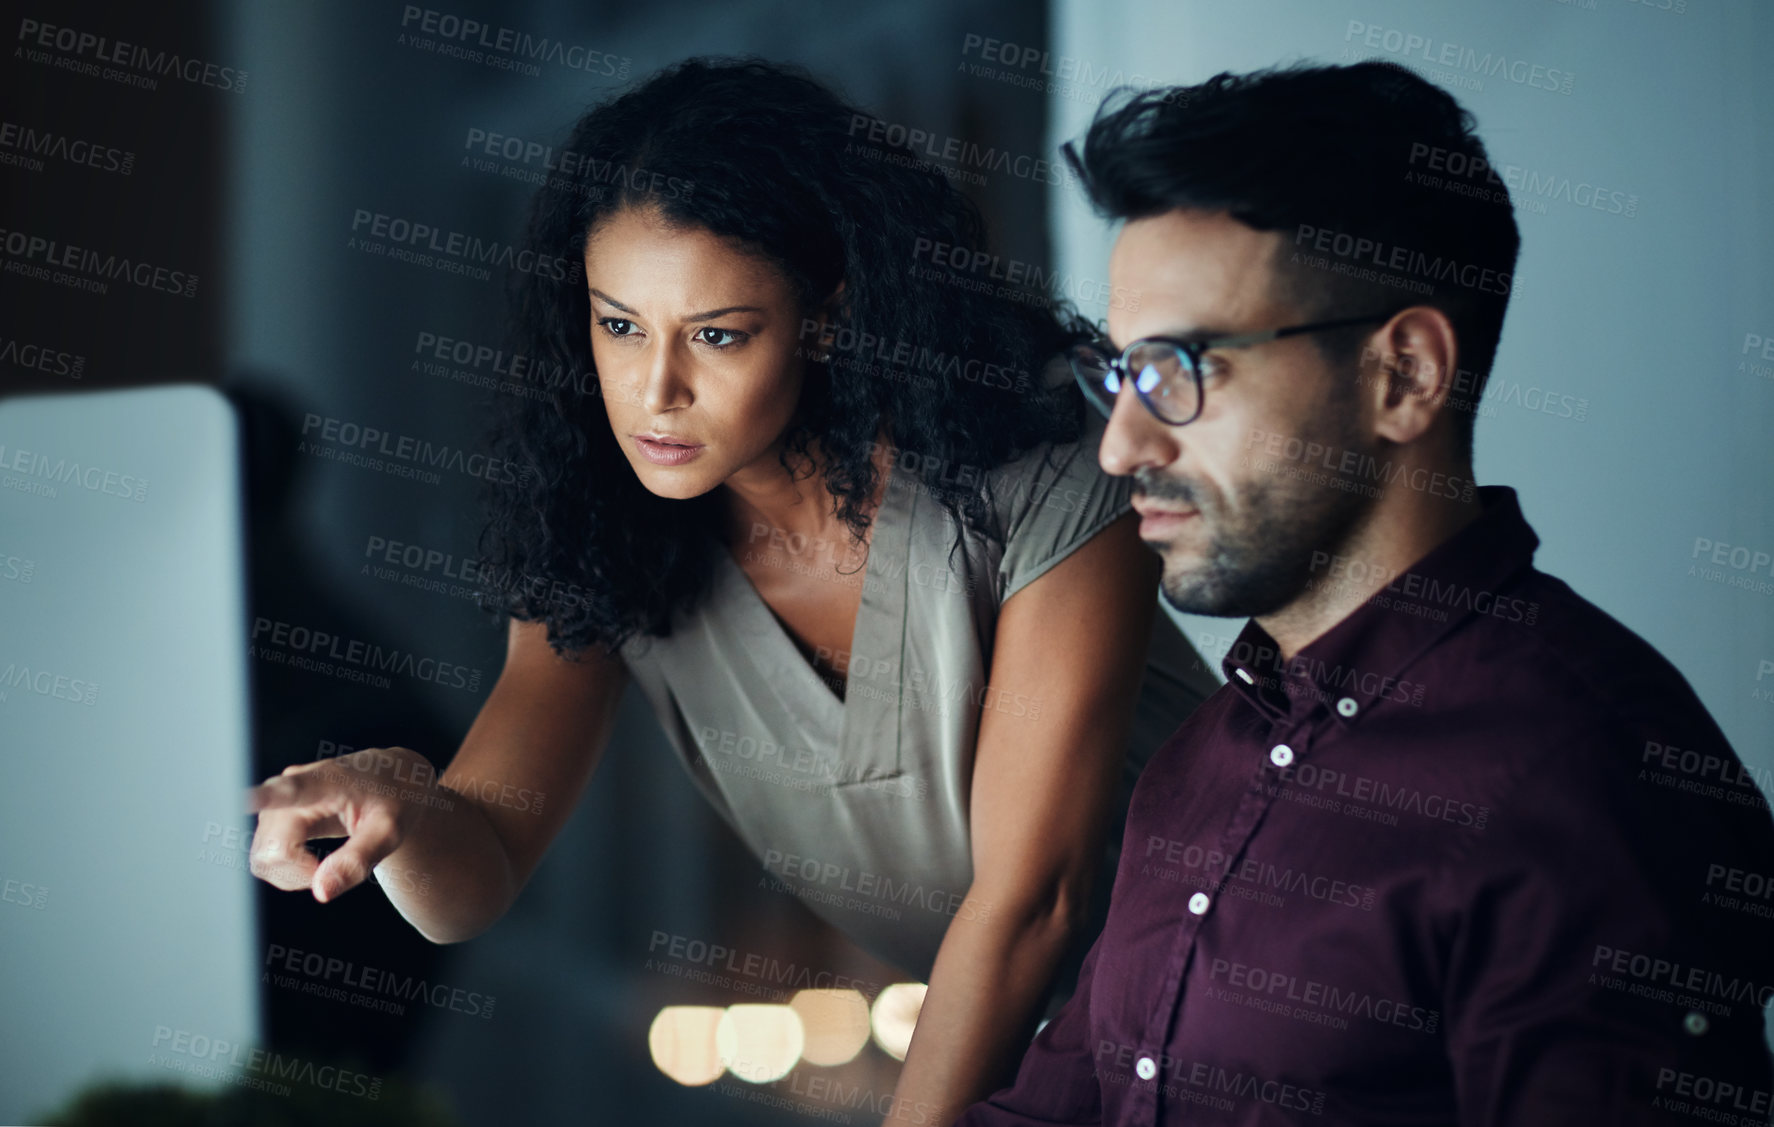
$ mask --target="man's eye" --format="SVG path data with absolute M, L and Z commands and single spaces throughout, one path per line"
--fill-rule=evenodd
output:
M 597 322 L 610 337 L 624 337 L 632 335 L 633 323 L 624 319 L 614 318 L 602 318 Z
M 749 334 L 737 331 L 711 327 L 706 327 L 698 331 L 697 336 L 706 344 L 718 349 L 725 349 L 741 343 L 748 338 Z

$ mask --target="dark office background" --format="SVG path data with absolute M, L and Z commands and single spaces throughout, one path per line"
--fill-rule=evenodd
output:
M 1622 214 L 1518 190 L 1525 253 L 1476 446 L 1478 479 L 1514 485 L 1543 542 L 1538 562 L 1652 641 L 1686 674 L 1759 780 L 1773 778 L 1774 603 L 1730 575 L 1693 575 L 1700 544 L 1774 545 L 1768 436 L 1774 429 L 1774 286 L 1766 186 L 1774 181 L 1774 108 L 1765 48 L 1774 41 L 1774 9 L 1757 0 L 1051 0 L 916 0 L 904 3 L 672 0 L 622 6 L 561 0 L 142 4 L 0 0 L 15 39 L 24 19 L 69 26 L 244 71 L 242 90 L 167 79 L 149 91 L 8 51 L 0 70 L 6 121 L 117 149 L 128 167 L 0 164 L 4 226 L 196 275 L 190 297 L 119 284 L 99 296 L 0 271 L 0 338 L 67 358 L 45 370 L 0 361 L 0 391 L 75 391 L 193 380 L 223 388 L 240 407 L 250 457 L 253 615 L 441 658 L 481 672 L 475 691 L 399 679 L 381 690 L 255 660 L 258 775 L 344 747 L 402 744 L 446 763 L 500 671 L 505 635 L 466 599 L 409 585 L 438 576 L 424 567 L 365 572 L 369 546 L 396 542 L 466 559 L 480 527 L 473 477 L 449 473 L 430 485 L 327 460 L 303 448 L 305 423 L 324 418 L 460 447 L 477 441 L 491 395 L 463 381 L 490 372 L 417 354 L 423 334 L 498 348 L 505 338 L 502 280 L 479 280 L 369 254 L 350 245 L 359 211 L 513 243 L 532 189 L 506 173 L 539 167 L 468 149 L 471 135 L 558 145 L 582 109 L 671 62 L 695 54 L 751 54 L 800 64 L 887 121 L 1021 155 L 1051 157 L 1056 138 L 1078 134 L 1106 87 L 1083 79 L 1053 94 L 1033 88 L 1052 66 L 1178 82 L 1300 58 L 1403 57 L 1361 30 L 1406 31 L 1575 73 L 1570 92 L 1452 74 L 1494 157 L 1548 183 L 1600 183 L 1634 199 Z M 647 1028 L 662 1007 L 757 1000 L 651 968 L 654 933 L 688 936 L 882 984 L 900 980 L 786 896 L 759 886 L 760 869 L 684 779 L 642 701 L 630 695 L 606 759 L 577 811 L 510 916 L 474 942 L 439 949 L 420 938 L 372 887 L 327 906 L 259 886 L 265 942 L 408 973 L 498 999 L 492 1019 L 423 1006 L 396 1017 L 267 985 L 268 1045 L 427 1087 L 465 1124 L 584 1122 L 764 1124 L 835 1116 L 866 1124 L 892 1087 L 899 1065 L 872 1043 L 852 1063 L 767 1085 L 680 1086 L 652 1064 Z M 1076 281 L 1100 278 L 1110 233 L 1076 197 L 1031 175 L 956 176 L 987 214 L 998 251 Z M 490 67 L 407 41 L 419 19 L 468 19 L 601 52 L 592 72 L 544 60 L 533 74 Z M 1053 56 L 1021 67 L 979 67 L 985 38 Z M 1238 624 L 1188 620 L 1197 648 L 1217 658 Z M 1523 399 L 1524 391 L 1584 403 L 1584 414 L 1561 417 Z
M 458 0 L 416 7 L 603 52 L 591 71 L 543 61 L 535 75 L 487 67 L 401 42 L 424 37 L 404 4 L 335 1 L 250 4 L 7 3 L 9 28 L 29 18 L 203 59 L 246 74 L 242 89 L 163 79 L 152 92 L 12 55 L 0 69 L 7 119 L 130 153 L 128 171 L 49 160 L 40 168 L 0 167 L 7 226 L 197 275 L 193 297 L 117 285 L 101 296 L 0 273 L 0 335 L 79 357 L 78 373 L 9 366 L 0 375 L 5 391 L 70 391 L 194 380 L 224 388 L 242 409 L 251 474 L 252 615 L 455 661 L 483 674 L 475 692 L 397 677 L 390 689 L 369 688 L 268 662 L 254 662 L 258 776 L 346 747 L 404 745 L 447 763 L 503 664 L 504 630 L 466 600 L 363 573 L 372 538 L 472 557 L 480 519 L 472 476 L 448 473 L 431 485 L 315 458 L 300 447 L 309 415 L 458 446 L 477 442 L 491 393 L 414 366 L 420 333 L 498 347 L 505 339 L 503 279 L 475 280 L 349 249 L 358 210 L 515 243 L 532 187 L 463 162 L 471 129 L 558 146 L 584 108 L 686 55 L 755 55 L 802 65 L 887 121 L 1033 154 L 1044 144 L 1047 105 L 1042 94 L 960 73 L 962 38 L 973 33 L 1038 46 L 1046 33 L 1043 4 L 997 0 L 857 6 L 816 2 L 489 3 Z M 867 957 L 785 894 L 759 887 L 760 869 L 684 778 L 641 700 L 630 694 L 609 752 L 580 807 L 513 911 L 483 938 L 438 949 L 402 921 L 379 890 L 364 886 L 328 907 L 260 885 L 265 944 L 323 953 L 497 998 L 490 1020 L 416 1004 L 398 1017 L 267 985 L 268 1045 L 437 1089 L 465 1124 L 596 1122 L 790 1123 L 847 1108 L 787 1080 L 769 1088 L 789 1104 L 773 1107 L 672 1081 L 651 1063 L 647 1027 L 662 1005 L 758 1001 L 648 969 L 654 932 L 689 936 L 884 985 L 906 976 Z M 1000 250 L 1025 262 L 1047 261 L 1046 185 L 1034 179 L 992 175 L 962 184 L 986 212 Z M 899 1064 L 871 1044 L 850 1065 L 819 1071 L 880 1109 Z

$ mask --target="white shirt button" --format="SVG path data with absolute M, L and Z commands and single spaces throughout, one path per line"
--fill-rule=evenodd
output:
M 1138 1077 L 1143 1080 L 1150 1080 L 1155 1077 L 1157 1070 L 1156 1062 L 1150 1056 L 1142 1056 L 1136 1061 L 1135 1070 Z
M 1211 902 L 1209 896 L 1202 892 L 1196 892 L 1191 897 L 1188 903 L 1188 908 L 1191 913 L 1197 915 L 1203 915 L 1207 912 Z
M 1271 761 L 1276 767 L 1285 768 L 1290 766 L 1294 759 L 1294 752 L 1287 744 L 1279 744 L 1271 749 L 1270 756 Z
M 1248 684 L 1254 684 L 1254 679 L 1243 667 L 1236 667 L 1234 671 L 1236 675 Z
M 1336 706 L 1338 713 L 1344 717 L 1351 717 L 1355 715 L 1358 710 L 1358 704 L 1353 698 L 1347 697 L 1343 697 L 1337 701 Z

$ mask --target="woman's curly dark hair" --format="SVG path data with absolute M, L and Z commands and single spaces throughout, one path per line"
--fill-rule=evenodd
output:
M 581 261 L 588 232 L 622 208 L 655 208 L 667 221 L 712 233 L 780 268 L 808 314 L 845 282 L 835 348 L 803 340 L 807 368 L 802 399 L 784 437 L 783 466 L 791 473 L 813 473 L 808 444 L 818 442 L 835 515 L 860 539 L 880 474 L 870 455 L 883 428 L 901 457 L 894 472 L 915 472 L 960 524 L 995 538 L 983 472 L 1043 444 L 1076 441 L 1081 433 L 1083 400 L 1070 380 L 1050 389 L 1040 374 L 1053 355 L 1085 327 L 1039 292 L 1016 292 L 948 264 L 988 262 L 979 210 L 935 168 L 892 140 L 898 135 L 797 69 L 755 59 L 682 61 L 584 114 L 573 129 L 559 173 L 536 194 L 525 240 L 536 261 Z M 491 606 L 501 615 L 545 623 L 556 652 L 618 648 L 635 634 L 668 635 L 674 614 L 694 609 L 708 589 L 724 523 L 719 489 L 689 500 L 661 499 L 642 486 L 613 435 L 598 396 L 589 335 L 590 305 L 581 274 L 566 283 L 534 271 L 515 275 L 515 347 L 540 371 L 588 374 L 589 379 L 554 379 L 547 395 L 505 396 L 491 433 L 495 451 L 532 472 L 490 492 L 480 548 Z M 955 491 L 955 467 L 972 467 L 979 489 Z

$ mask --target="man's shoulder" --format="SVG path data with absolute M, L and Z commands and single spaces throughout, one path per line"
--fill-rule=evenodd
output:
M 1510 613 L 1477 614 L 1428 655 L 1421 675 L 1447 681 L 1462 669 L 1455 700 L 1469 697 L 1485 703 L 1483 723 L 1520 732 L 1516 746 L 1525 754 L 1570 753 L 1657 734 L 1688 742 L 1726 745 L 1721 731 L 1681 671 L 1647 639 L 1580 594 L 1561 579 L 1530 567 L 1497 595 L 1496 606 L 1508 605 Z
M 1462 641 L 1452 638 L 1444 672 L 1460 674 L 1461 737 L 1475 774 L 1490 773 L 1499 805 L 1497 817 L 1523 831 L 1515 840 L 1540 844 L 1596 831 L 1602 824 L 1660 838 L 1733 839 L 1774 851 L 1774 829 L 1762 788 L 1771 782 L 1767 769 L 1745 765 L 1683 674 L 1649 641 L 1553 576 L 1530 569 L 1508 591 L 1538 607 L 1533 625 L 1495 620 L 1464 624 L 1472 633 Z

